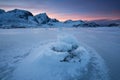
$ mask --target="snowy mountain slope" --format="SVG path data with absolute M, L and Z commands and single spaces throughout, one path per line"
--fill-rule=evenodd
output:
M 7 28 L 13 28 L 22 27 L 20 28 L 24 27 L 22 28 L 26 27 L 29 27 L 34 25 L 33 22 L 35 23 L 35 22 L 33 19 L 32 22 L 30 17 L 33 17 L 32 13 L 29 12 L 24 10 L 14 9 L 16 10 L 13 10 L 6 12 L 2 14 L 0 14 L 0 24 L 1 26 L 0 27 Z
M 66 24 L 73 27 L 98 27 L 99 25 L 95 23 L 91 22 L 92 23 L 88 22 L 90 23 L 80 20 L 72 21 L 73 20 L 68 20 L 64 22 Z
M 24 10 L 14 9 L 15 10 L 8 11 L 7 14 L 10 15 L 14 16 L 18 18 L 26 19 L 27 20 L 29 16 L 33 16 L 32 13 L 29 12 Z
M 73 20 L 68 20 L 64 22 L 57 22 L 59 21 L 55 22 L 48 22 L 47 24 L 40 26 L 43 27 L 49 27 L 47 28 L 52 27 L 58 27 L 56 28 L 60 27 L 71 28 L 76 27 L 74 28 L 83 27 L 98 27 L 99 25 L 93 22 L 88 22 L 90 23 L 80 20 L 71 21 Z
M 59 27 L 61 26 L 74 27 L 89 26 L 88 24 L 83 21 L 79 20 L 75 21 L 70 20 L 72 21 L 69 20 L 64 22 L 60 22 L 60 21 L 56 19 L 52 19 L 48 17 L 46 13 L 41 13 L 37 15 L 33 16 L 34 15 L 30 12 L 25 10 L 16 9 L 9 11 L 5 12 L 5 11 L 1 9 L 0 12 L 0 28 L 19 28 L 34 27 L 41 27 L 39 26 L 44 27 L 54 27 L 59 26 Z
M 68 20 L 64 22 L 60 22 L 60 21 L 56 19 L 52 19 L 49 17 L 48 16 L 46 13 L 41 13 L 37 15 L 33 16 L 34 15 L 30 12 L 25 10 L 16 9 L 9 11 L 5 12 L 4 10 L 0 9 L 0 28 L 28 28 L 43 27 L 48 27 L 46 28 L 53 27 L 68 27 L 66 28 L 71 27 L 97 27 L 101 25 L 94 23 L 96 22 L 90 22 L 79 20 L 74 20 L 76 21 L 70 20 Z M 120 26 L 116 24 L 109 24 L 111 25 L 106 25 L 109 26 Z
M 5 13 L 5 10 L 1 9 L 0 10 L 0 14 Z
M 112 20 L 103 19 L 99 20 L 94 20 L 91 22 L 95 22 L 99 24 L 106 25 L 110 24 L 111 23 L 116 23 L 120 24 L 120 19 Z
M 63 23 L 70 24 L 68 23 L 77 24 L 84 24 L 85 22 L 81 20 L 75 20 L 77 21 L 70 20 L 68 20 Z
M 42 13 L 35 16 L 35 17 L 37 20 L 39 24 L 45 24 L 49 22 L 50 20 L 50 19 L 47 15 L 46 13 Z
M 85 22 L 80 20 L 72 21 L 73 20 L 68 20 L 64 22 L 66 25 L 77 27 L 82 26 L 84 23 L 85 25 Z
M 24 10 L 16 9 L 6 12 L 5 11 L 1 9 L 0 12 L 1 13 L 0 16 L 0 28 L 20 28 L 33 27 L 37 27 L 48 23 L 49 24 L 55 23 L 56 22 L 60 22 L 56 19 L 52 19 L 48 17 L 46 13 L 42 13 L 34 16 L 33 15 L 31 12 Z

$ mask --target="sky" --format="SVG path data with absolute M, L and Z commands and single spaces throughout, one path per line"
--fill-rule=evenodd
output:
M 113 19 L 111 20 L 116 19 L 120 19 L 120 0 L 0 0 L 0 8 L 6 10 L 6 11 L 14 9 L 22 9 L 30 11 L 35 15 L 41 13 L 47 13 L 49 17 L 54 18 L 55 18 L 62 21 L 70 19 L 75 20 L 89 20 L 106 19 L 110 19 L 108 20 Z

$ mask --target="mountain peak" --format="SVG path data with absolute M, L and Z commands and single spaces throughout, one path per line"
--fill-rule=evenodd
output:
M 80 22 L 85 22 L 81 20 L 67 20 L 63 23 L 69 23 L 78 22 L 82 23 Z
M 56 19 L 52 19 L 45 13 L 41 13 L 37 15 L 33 16 L 32 13 L 26 10 L 16 9 L 9 11 L 6 12 L 2 9 L 0 9 L 0 28 L 10 28 L 25 27 L 34 27 L 32 26 L 36 27 L 34 26 L 39 27 L 41 26 L 46 27 L 54 27 L 61 26 L 62 28 L 62 26 L 66 27 L 64 26 L 71 27 L 92 27 L 101 26 L 101 23 L 99 26 L 99 24 L 95 22 L 96 23 L 90 22 L 79 20 L 67 20 L 64 22 L 60 22 L 60 21 Z M 107 22 L 109 22 L 110 24 L 111 25 L 107 24 L 107 25 L 112 26 L 115 26 L 119 25 L 120 21 L 120 20 L 114 21 L 115 20 L 110 21 L 107 20 Z M 103 20 L 105 21 L 106 21 L 106 20 Z M 111 23 L 112 22 L 112 25 Z M 116 23 L 113 23 L 114 22 Z
M 0 14 L 5 13 L 5 10 L 1 9 L 0 10 Z
M 47 15 L 46 13 L 40 13 L 40 15 L 48 16 Z
M 35 15 L 38 17 L 44 17 L 45 19 L 45 17 L 48 18 L 49 18 L 46 13 L 42 13 Z
M 64 21 L 64 23 L 70 23 L 74 21 L 72 20 L 68 20 Z
M 44 24 L 50 21 L 50 18 L 48 17 L 46 13 L 41 13 L 35 16 L 35 17 L 40 24 Z
M 27 15 L 32 16 L 34 15 L 30 12 L 26 10 L 17 9 L 11 10 L 6 13 L 10 13 L 20 15 Z

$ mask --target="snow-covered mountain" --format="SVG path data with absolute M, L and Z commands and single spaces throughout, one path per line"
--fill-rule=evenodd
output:
M 51 24 L 51 23 L 60 22 L 56 19 L 52 19 L 48 17 L 46 13 L 41 13 L 37 15 L 33 16 L 34 15 L 30 12 L 25 10 L 16 9 L 9 11 L 5 12 L 4 10 L 0 9 L 0 28 L 19 28 L 34 27 L 39 27 L 44 25 L 48 23 Z
M 0 10 L 0 14 L 5 13 L 5 10 L 1 9 Z
M 93 20 L 88 22 L 94 22 L 102 26 L 110 26 L 108 27 L 115 26 L 119 26 L 120 24 L 120 19 L 112 20 L 105 19 L 102 19 L 98 20 Z
M 68 20 L 64 22 L 65 24 L 72 25 L 72 27 L 95 27 L 99 26 L 99 25 L 93 22 L 88 23 L 88 22 L 80 20 L 72 21 L 74 20 Z
M 74 20 L 76 21 L 71 20 L 63 21 L 65 22 L 60 22 L 60 21 L 56 19 L 52 19 L 49 17 L 48 16 L 46 13 L 41 13 L 37 15 L 34 16 L 31 12 L 24 10 L 16 9 L 9 11 L 5 12 L 5 10 L 1 9 L 0 10 L 0 28 L 28 28 L 43 27 L 95 27 L 100 26 L 94 22 L 88 22 L 80 20 Z M 109 25 L 111 26 L 115 25 L 113 24 Z
M 46 13 L 41 13 L 35 16 L 35 17 L 39 24 L 45 24 L 49 22 L 50 20 L 50 19 L 47 15 Z
M 35 20 L 32 14 L 33 13 L 31 13 L 28 11 L 16 9 L 12 10 L 7 12 L 5 12 L 1 10 L 2 13 L 0 15 L 0 27 L 5 28 L 22 28 L 26 27 L 35 26 L 36 21 Z
M 27 27 L 33 23 L 29 22 L 29 17 L 32 17 L 33 16 L 32 13 L 28 12 L 29 11 L 15 9 L 7 12 L 3 12 L 5 13 L 0 14 L 0 26 L 3 28 L 11 28 L 22 27 L 26 26 Z
M 85 24 L 85 22 L 81 20 L 75 20 L 77 21 L 70 20 L 68 20 L 63 23 L 74 26 L 81 25 Z

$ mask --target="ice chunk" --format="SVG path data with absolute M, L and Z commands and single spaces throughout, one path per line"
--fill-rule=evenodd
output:
M 55 42 L 57 43 L 53 43 L 52 46 L 52 50 L 59 52 L 66 52 L 72 49 L 72 45 L 64 42 Z
M 58 41 L 66 43 L 71 44 L 73 48 L 77 48 L 79 43 L 78 42 L 76 38 L 74 36 L 66 34 L 62 34 L 58 36 Z

